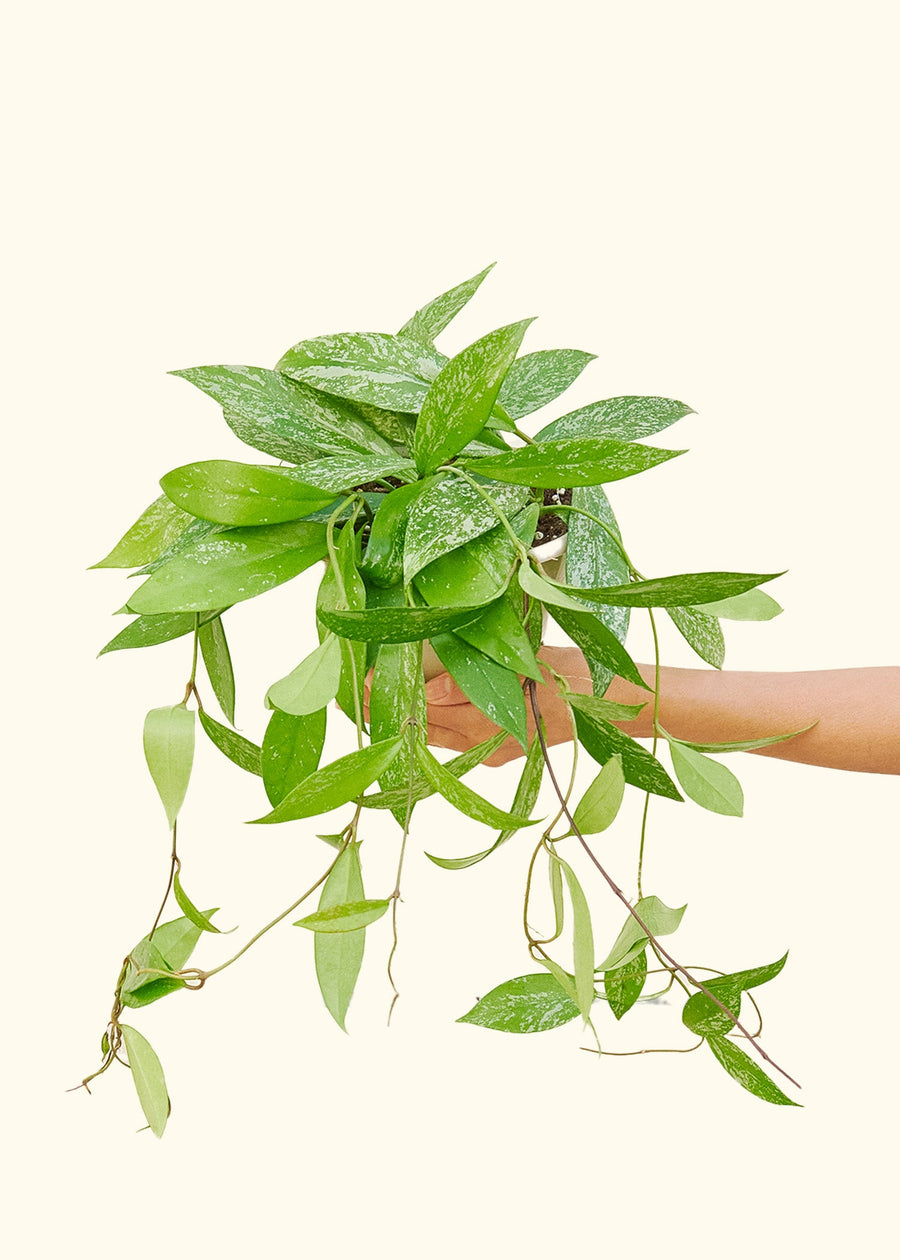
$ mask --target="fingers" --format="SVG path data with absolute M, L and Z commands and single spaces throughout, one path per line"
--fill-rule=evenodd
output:
M 470 704 L 470 702 L 448 673 L 440 673 L 426 683 L 425 688 L 426 703 L 430 706 L 449 706 Z

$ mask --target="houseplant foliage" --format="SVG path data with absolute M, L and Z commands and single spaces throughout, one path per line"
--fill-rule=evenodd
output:
M 274 367 L 208 366 L 175 372 L 218 403 L 232 432 L 269 462 L 203 461 L 175 468 L 161 478 L 162 492 L 97 567 L 136 570 L 124 610 L 137 616 L 102 649 L 106 653 L 184 639 L 187 684 L 145 718 L 143 749 L 172 833 L 165 896 L 151 928 L 124 957 L 94 1079 L 118 1061 L 129 1066 L 149 1128 L 160 1137 L 171 1109 L 163 1071 L 152 1045 L 122 1016 L 181 989 L 198 990 L 239 960 L 264 933 L 285 922 L 313 935 L 316 976 L 328 1011 L 343 1029 L 371 923 L 392 921 L 392 946 L 379 934 L 391 987 L 404 857 L 415 840 L 415 805 L 434 793 L 493 839 L 464 858 L 427 854 L 455 880 L 513 837 L 523 844 L 524 944 L 532 969 L 495 986 L 459 1019 L 489 1029 L 528 1034 L 574 1022 L 603 1054 L 600 1024 L 667 990 L 683 990 L 685 1030 L 747 1090 L 768 1102 L 794 1105 L 772 1077 L 779 1069 L 744 1022 L 743 999 L 759 1014 L 751 991 L 779 974 L 785 959 L 724 976 L 710 967 L 686 969 L 664 944 L 685 913 L 642 887 L 647 805 L 654 794 L 731 816 L 742 813 L 741 786 L 717 755 L 789 738 L 790 732 L 749 743 L 705 747 L 676 740 L 659 725 L 658 686 L 647 687 L 624 645 L 632 609 L 654 620 L 663 609 L 702 660 L 719 669 L 725 656 L 721 619 L 768 620 L 780 607 L 758 587 L 777 574 L 713 572 L 644 577 L 629 557 L 604 487 L 684 454 L 644 442 L 692 410 L 668 397 L 618 397 L 591 403 L 526 433 L 528 416 L 560 397 L 594 356 L 570 349 L 521 353 L 529 319 L 491 331 L 449 359 L 434 344 L 491 268 L 419 308 L 397 334 L 356 333 L 317 337 L 291 346 Z M 190 962 L 200 938 L 221 930 L 185 889 L 177 818 L 189 785 L 197 726 L 230 763 L 260 780 L 259 826 L 290 825 L 324 854 L 315 883 L 216 966 Z M 315 611 L 319 646 L 267 690 L 265 734 L 257 745 L 235 729 L 235 679 L 225 631 L 228 610 L 324 562 Z M 579 800 L 550 761 L 540 711 L 542 620 L 547 613 L 586 655 L 594 694 L 572 695 L 562 677 L 551 676 L 569 708 L 578 751 L 597 762 L 597 775 Z M 499 728 L 496 736 L 444 763 L 428 749 L 423 664 L 425 640 L 464 693 Z M 592 838 L 613 824 L 627 788 L 646 796 L 631 895 L 621 889 L 597 859 Z M 397 825 L 397 874 L 394 888 L 367 887 L 362 859 L 369 810 L 391 811 Z M 511 737 L 523 747 L 522 775 L 512 801 L 493 802 L 467 785 L 466 776 Z M 651 750 L 614 726 L 639 711 L 603 698 L 614 674 L 644 688 L 655 719 Z M 568 525 L 565 583 L 550 574 L 531 551 L 549 516 Z M 349 722 L 347 752 L 322 765 L 327 721 Z M 590 906 L 578 875 L 593 864 L 610 890 L 604 904 Z M 530 925 L 539 881 L 554 923 L 543 934 Z M 550 819 L 532 818 L 544 778 L 554 794 Z M 326 834 L 316 818 L 338 811 Z

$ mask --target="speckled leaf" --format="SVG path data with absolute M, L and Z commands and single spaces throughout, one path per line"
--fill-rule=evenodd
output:
M 551 438 L 573 438 L 588 437 L 599 440 L 609 439 L 631 441 L 652 435 L 666 428 L 688 414 L 694 414 L 693 409 L 678 400 L 657 397 L 623 396 L 598 401 L 567 414 L 551 422 L 538 433 L 537 438 L 542 441 Z
M 444 768 L 456 777 L 461 777 L 482 763 L 496 751 L 508 737 L 504 730 L 444 763 Z M 408 797 L 408 788 L 404 788 L 372 794 L 361 798 L 364 806 L 378 809 L 405 810 Z M 412 803 L 416 804 L 432 795 L 435 789 L 423 776 L 417 776 L 412 785 Z
M 729 1074 L 748 1091 L 765 1101 L 779 1105 L 800 1106 L 785 1095 L 780 1089 L 752 1059 L 738 1046 L 726 1037 L 713 1033 L 706 1039 L 711 1051 Z
M 399 751 L 403 741 L 403 736 L 375 743 L 339 758 L 323 768 L 316 770 L 285 796 L 269 814 L 251 821 L 255 823 L 273 824 L 314 816 L 334 809 L 358 796 L 383 773 L 385 768 Z
M 233 730 L 219 723 L 209 716 L 203 709 L 198 714 L 202 728 L 209 738 L 227 758 L 246 771 L 256 775 L 262 774 L 260 747 Z
M 814 722 L 808 726 L 797 731 L 752 740 L 705 744 L 688 741 L 678 741 L 682 746 L 690 748 L 699 753 L 710 753 L 714 754 L 749 751 L 791 739 L 812 729 L 818 722 Z
M 456 455 L 480 433 L 489 417 L 503 380 L 515 358 L 525 332 L 532 320 L 528 319 L 497 329 L 480 338 L 453 358 L 442 367 L 422 403 L 415 435 L 415 463 L 422 474 L 429 473 Z
M 298 471 L 311 486 L 319 487 L 326 492 L 326 497 L 390 476 L 411 480 L 416 477 L 415 466 L 408 460 L 394 452 L 373 455 L 348 452 L 340 455 L 326 456 L 306 463 Z
M 599 662 L 617 675 L 644 689 L 649 689 L 628 652 L 595 612 L 586 610 L 579 611 L 550 604 L 548 609 L 550 615 L 583 653 Z
M 682 1021 L 689 1030 L 701 1036 L 719 1033 L 728 1033 L 733 1029 L 735 1020 L 740 1018 L 741 1010 L 741 986 L 733 982 L 722 983 L 720 977 L 710 981 L 704 981 L 705 985 L 728 1010 L 724 1011 L 704 993 L 698 992 L 691 995 L 686 1002 L 682 1012 Z M 727 1012 L 732 1012 L 733 1020 Z
M 471 1010 L 457 1020 L 495 1030 L 513 1033 L 535 1033 L 555 1028 L 570 1022 L 578 1016 L 579 1009 L 552 975 L 542 972 L 517 977 L 498 985 L 476 1003 Z
M 149 575 L 157 571 L 172 559 L 189 551 L 204 539 L 221 532 L 227 528 L 216 523 L 192 517 L 190 522 L 183 532 L 161 553 L 131 575 L 132 577 Z
M 681 450 L 669 450 L 614 441 L 596 441 L 592 439 L 562 439 L 519 448 L 507 453 L 465 460 L 464 465 L 472 471 L 499 481 L 546 488 L 570 487 L 603 484 L 636 475 L 685 453 Z
M 358 570 L 360 539 L 349 525 L 341 530 L 334 547 L 336 566 L 328 562 L 318 591 L 316 603 L 317 629 L 321 642 L 327 635 L 327 629 L 321 619 L 323 611 L 361 610 L 366 607 L 367 593 L 365 583 Z M 336 696 L 338 705 L 349 720 L 354 721 L 358 715 L 362 722 L 364 699 L 364 684 L 367 668 L 367 653 L 365 644 L 343 636 L 339 638 L 340 652 L 340 680 Z
M 341 650 L 339 640 L 333 635 L 329 634 L 324 641 L 287 675 L 270 686 L 266 695 L 266 707 L 278 709 L 285 713 L 297 716 L 304 716 L 322 709 L 337 696 L 341 673 Z
M 570 349 L 536 351 L 515 360 L 506 376 L 497 400 L 512 419 L 517 420 L 548 404 L 565 391 L 596 356 L 583 351 Z
M 470 817 L 489 826 L 515 829 L 533 824 L 538 820 L 512 814 L 499 809 L 459 780 L 442 765 L 423 745 L 418 744 L 415 751 L 420 771 L 436 791 L 458 810 Z
M 417 573 L 439 557 L 467 544 L 498 525 L 497 513 L 475 488 L 458 476 L 446 475 L 432 480 L 410 510 L 404 546 L 404 579 L 408 584 Z M 524 486 L 507 486 L 499 484 L 486 484 L 485 488 L 507 517 L 519 511 L 529 497 L 529 490 Z
M 132 1027 L 122 1024 L 120 1028 L 140 1105 L 151 1130 L 158 1139 L 162 1137 L 171 1108 L 162 1067 L 156 1054 L 148 1041 Z
M 515 601 L 519 606 L 517 611 L 509 594 L 489 604 L 481 614 L 472 621 L 456 629 L 456 635 L 508 670 L 539 682 L 543 681 L 536 658 L 523 625 L 521 609 L 522 601 L 520 597 Z
M 425 740 L 427 730 L 427 712 L 421 651 L 419 643 L 382 644 L 375 662 L 370 693 L 370 726 L 372 740 L 377 741 L 400 735 L 405 729 L 408 718 L 414 718 L 418 737 Z M 407 788 L 411 772 L 410 744 L 408 737 L 397 756 L 380 776 L 380 786 L 386 790 Z M 406 801 L 395 812 L 396 820 L 402 827 L 408 806 Z
M 783 575 L 783 573 L 755 574 L 751 573 L 705 572 L 679 575 L 628 583 L 615 587 L 606 587 L 583 593 L 588 597 L 604 602 L 635 607 L 655 607 L 691 606 L 705 601 L 713 594 L 741 593 Z M 579 593 L 573 588 L 566 588 L 572 593 Z
M 308 523 L 287 523 L 273 526 L 250 527 L 227 530 L 203 540 L 156 571 L 129 599 L 128 608 L 139 613 L 156 613 L 178 611 L 204 611 L 252 598 L 294 577 L 324 557 L 326 550 L 324 525 Z
M 437 558 L 415 575 L 415 587 L 431 606 L 469 606 L 480 603 L 489 604 L 509 583 L 516 556 L 514 545 L 504 527 L 500 525 Z
M 333 905 L 315 912 L 294 923 L 294 926 L 300 926 L 317 933 L 341 934 L 352 933 L 364 928 L 384 915 L 390 905 L 390 899 L 362 899 L 356 901 Z
M 644 950 L 649 938 L 635 918 L 629 915 L 610 952 L 596 970 L 605 972 L 616 969 L 628 963 Z M 674 933 L 680 924 L 686 907 L 670 908 L 654 895 L 639 899 L 633 907 L 651 933 L 656 937 Z
M 355 931 L 335 932 L 316 932 L 314 942 L 315 966 L 318 983 L 326 1007 L 342 1030 L 346 1031 L 345 1019 L 363 960 L 365 944 L 365 929 L 361 928 Z M 339 855 L 322 888 L 318 905 L 319 912 L 350 902 L 363 902 L 365 898 L 359 855 L 359 843 L 351 842 Z
M 603 977 L 605 994 L 612 1012 L 617 1020 L 621 1019 L 639 998 L 645 984 L 647 973 L 646 948 L 620 967 L 605 972 Z
M 431 343 L 463 308 L 473 296 L 494 265 L 493 263 L 478 274 L 436 297 L 419 309 L 415 313 L 404 325 L 400 331 L 400 335 L 412 337 L 426 343 Z
M 743 812 L 743 793 L 739 782 L 732 772 L 719 763 L 672 738 L 667 736 L 675 774 L 682 789 L 694 802 L 706 809 L 723 815 L 741 817 Z
M 589 1019 L 594 996 L 594 943 L 589 904 L 572 867 L 554 852 L 550 856 L 551 862 L 558 863 L 566 880 L 573 913 L 573 968 L 576 998 L 579 1009 L 585 1022 Z
M 766 621 L 778 616 L 783 610 L 781 605 L 765 592 L 754 589 L 738 595 L 709 604 L 700 604 L 697 610 L 715 617 L 738 621 Z
M 481 612 L 481 606 L 448 608 L 380 608 L 342 611 L 321 609 L 319 615 L 322 624 L 337 634 L 352 640 L 394 643 L 419 641 L 452 629 L 474 619 Z
M 616 818 L 624 796 L 625 784 L 621 754 L 616 754 L 606 763 L 587 789 L 573 814 L 575 827 L 584 834 L 596 834 L 608 828 Z
M 610 722 L 628 721 L 637 717 L 647 704 L 633 705 L 621 704 L 613 702 L 591 695 L 583 695 L 579 693 L 563 692 L 562 697 L 568 704 L 594 717 Z
M 162 495 L 147 508 L 106 557 L 90 567 L 134 568 L 150 562 L 176 540 L 191 522 L 191 516 Z
M 143 744 L 146 761 L 167 815 L 169 827 L 173 827 L 186 795 L 192 767 L 194 748 L 195 713 L 183 704 L 152 709 L 146 716 L 143 731 Z
M 517 675 L 489 658 L 454 634 L 433 635 L 430 642 L 441 663 L 469 700 L 491 720 L 518 740 L 524 749 L 527 745 L 527 725 L 526 710 L 522 687 Z
M 165 613 L 138 617 L 101 649 L 100 655 L 116 650 L 140 648 L 156 645 L 176 639 L 194 631 L 197 624 L 198 613 Z M 213 610 L 199 614 L 199 621 L 201 626 L 219 616 L 222 610 Z
M 431 347 L 407 338 L 383 333 L 337 333 L 300 342 L 286 352 L 277 365 L 278 370 L 295 380 L 305 382 L 324 393 L 403 413 L 415 413 L 420 410 L 431 381 L 436 377 L 444 360 Z
M 647 750 L 615 726 L 586 712 L 575 709 L 574 713 L 577 733 L 579 741 L 593 759 L 603 766 L 615 753 L 621 754 L 625 781 L 644 791 L 649 791 L 680 802 L 683 798 L 660 762 Z
M 355 413 L 309 386 L 289 379 L 279 371 L 241 365 L 193 367 L 171 373 L 187 380 L 223 406 L 226 421 L 239 438 L 259 450 L 294 463 L 322 453 L 344 453 L 348 447 L 364 451 L 387 451 L 390 444 Z
M 428 481 L 414 481 L 397 488 L 386 496 L 376 511 L 368 536 L 360 564 L 360 570 L 367 580 L 382 588 L 387 588 L 403 581 L 403 548 L 409 514 L 413 503 L 427 488 Z
M 672 606 L 667 609 L 669 615 L 681 634 L 701 659 L 719 669 L 723 667 L 725 656 L 725 640 L 720 624 L 716 618 L 705 613 L 696 607 L 684 607 Z
M 325 740 L 327 713 L 324 709 L 304 717 L 296 717 L 277 711 L 273 712 L 268 724 L 262 745 L 261 764 L 263 782 L 269 802 L 275 807 L 287 795 L 318 768 Z
M 196 517 L 231 526 L 245 526 L 275 524 L 298 519 L 327 506 L 333 496 L 316 487 L 319 483 L 305 480 L 302 470 L 245 464 L 228 460 L 208 460 L 181 466 L 162 476 L 160 483 L 167 496 L 180 507 Z
M 201 625 L 198 632 L 200 650 L 215 695 L 226 717 L 233 725 L 235 716 L 235 681 L 230 653 L 221 617 L 216 617 Z

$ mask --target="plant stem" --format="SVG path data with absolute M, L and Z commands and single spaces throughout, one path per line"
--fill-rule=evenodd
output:
M 158 926 L 172 889 L 176 869 L 179 862 L 177 851 L 177 818 L 172 826 L 172 845 L 170 857 L 170 866 L 166 890 L 147 940 L 151 940 Z

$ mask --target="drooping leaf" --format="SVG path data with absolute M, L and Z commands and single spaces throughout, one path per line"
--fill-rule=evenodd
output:
M 469 700 L 487 717 L 518 740 L 524 750 L 527 745 L 527 722 L 525 702 L 520 681 L 515 673 L 500 665 L 480 651 L 453 634 L 440 634 L 432 637 L 431 644 L 442 665 Z
M 740 1015 L 742 992 L 768 982 L 776 977 L 784 967 L 788 955 L 786 953 L 772 964 L 724 975 L 705 981 L 704 985 L 737 1019 Z M 682 1020 L 687 1027 L 702 1036 L 707 1036 L 711 1033 L 729 1033 L 735 1022 L 724 1012 L 702 991 L 689 996 L 682 1013 Z
M 361 967 L 365 945 L 365 929 L 348 932 L 316 932 L 314 942 L 316 976 L 325 1005 L 341 1029 L 346 1031 L 345 1019 Z M 339 855 L 322 888 L 318 906 L 319 912 L 348 903 L 364 902 L 365 896 L 360 864 L 358 843 L 352 841 Z
M 561 586 L 540 575 L 530 564 L 522 563 L 517 570 L 517 580 L 524 593 L 546 605 L 568 609 L 577 612 L 589 612 L 586 606 L 575 599 Z
M 568 704 L 592 716 L 609 722 L 630 721 L 637 717 L 647 704 L 633 705 L 621 704 L 591 695 L 571 692 L 562 692 L 562 697 Z
M 151 1130 L 157 1138 L 162 1138 L 171 1108 L 162 1067 L 156 1054 L 148 1041 L 136 1029 L 121 1023 L 120 1028 L 140 1105 Z
M 578 739 L 592 758 L 602 766 L 616 753 L 621 755 L 625 780 L 637 788 L 679 801 L 683 799 L 662 765 L 652 754 L 623 732 L 608 722 L 576 709 L 574 713 Z
M 596 969 L 604 973 L 619 968 L 634 959 L 647 945 L 649 938 L 635 917 L 630 914 L 607 956 Z M 686 907 L 670 908 L 654 895 L 638 899 L 633 908 L 651 933 L 657 937 L 675 932 L 680 924 Z
M 405 337 L 375 332 L 331 334 L 303 341 L 290 348 L 278 362 L 277 369 L 297 381 L 302 381 L 327 394 L 403 413 L 416 413 L 420 411 L 430 383 L 439 372 L 442 360 L 431 347 Z
M 101 649 L 99 656 L 111 651 L 152 646 L 176 639 L 194 631 L 198 617 L 201 626 L 219 616 L 222 610 L 214 610 L 203 613 L 164 613 L 138 617 Z
M 760 574 L 742 573 L 707 572 L 672 576 L 628 583 L 617 587 L 607 587 L 581 592 L 575 588 L 565 588 L 569 593 L 608 603 L 636 607 L 656 607 L 691 606 L 706 601 L 712 593 L 739 593 L 783 575 L 779 573 Z
M 318 712 L 302 717 L 295 717 L 276 710 L 271 714 L 262 745 L 261 766 L 263 782 L 270 804 L 276 806 L 295 788 L 315 771 L 319 764 L 325 739 L 327 714 L 324 708 Z
M 590 1012 L 594 999 L 594 943 L 589 905 L 573 869 L 554 852 L 550 860 L 559 864 L 567 884 L 573 913 L 573 964 L 576 998 L 580 1011 L 585 1022 L 590 1018 Z
M 374 668 L 370 696 L 370 725 L 372 739 L 377 741 L 397 736 L 404 732 L 410 719 L 415 720 L 417 736 L 424 742 L 427 735 L 427 710 L 420 646 L 416 643 L 385 644 L 380 648 Z M 408 737 L 399 752 L 380 777 L 380 784 L 385 790 L 408 788 L 411 774 L 416 774 L 411 762 L 410 742 Z M 407 801 L 394 814 L 401 828 L 406 821 Z
M 818 723 L 814 722 L 808 726 L 797 731 L 751 740 L 704 744 L 687 741 L 678 741 L 682 746 L 690 748 L 699 753 L 712 753 L 716 754 L 734 752 L 751 751 L 755 749 L 768 746 L 791 739 L 812 729 Z
M 721 627 L 717 619 L 702 611 L 697 607 L 684 607 L 672 606 L 667 609 L 669 615 L 681 634 L 701 659 L 719 669 L 723 667 L 725 655 L 725 641 Z
M 520 605 L 517 612 L 508 592 L 504 597 L 493 601 L 474 620 L 456 628 L 456 636 L 482 652 L 491 659 L 513 673 L 541 682 L 542 676 L 523 624 L 521 610 L 521 596 L 516 602 Z
M 319 617 L 324 625 L 338 635 L 357 641 L 374 641 L 380 643 L 394 643 L 419 641 L 447 631 L 474 619 L 481 611 L 480 606 L 447 608 L 379 608 L 342 611 L 320 610 Z
M 621 754 L 615 754 L 603 767 L 586 791 L 573 814 L 575 826 L 582 834 L 596 834 L 608 828 L 616 818 L 624 796 L 625 784 Z
M 767 621 L 777 616 L 784 610 L 768 593 L 753 589 L 741 594 L 709 604 L 698 605 L 698 610 L 716 618 L 739 621 Z
M 446 769 L 428 750 L 424 745 L 418 744 L 415 751 L 420 770 L 436 791 L 458 810 L 470 817 L 489 826 L 504 829 L 515 829 L 531 825 L 538 820 L 509 813 L 498 808 L 475 792 Z
M 516 420 L 530 414 L 551 402 L 566 390 L 596 356 L 583 351 L 570 349 L 536 351 L 516 359 L 502 384 L 498 400 L 509 416 Z
M 459 778 L 479 765 L 496 752 L 508 737 L 506 731 L 501 731 L 444 763 L 444 768 L 450 773 Z M 363 796 L 362 803 L 365 807 L 405 811 L 409 793 L 407 787 Z M 429 781 L 419 774 L 414 781 L 412 787 L 412 803 L 416 804 L 432 795 L 435 790 Z
M 552 975 L 542 972 L 516 977 L 498 985 L 476 1003 L 471 1010 L 457 1020 L 495 1030 L 514 1033 L 532 1033 L 544 1031 L 564 1025 L 579 1016 L 579 1008 Z
M 537 435 L 537 440 L 573 438 L 610 439 L 627 442 L 654 435 L 689 414 L 694 414 L 693 409 L 676 400 L 657 397 L 623 396 L 598 401 L 571 412 L 549 423 Z
M 646 690 L 651 690 L 642 677 L 630 655 L 617 638 L 606 626 L 596 613 L 588 610 L 578 611 L 549 604 L 548 610 L 553 619 L 584 654 L 592 658 L 609 669 L 615 674 Z
M 202 931 L 211 933 L 220 934 L 221 930 L 212 923 L 210 919 L 197 908 L 187 895 L 183 888 L 180 877 L 180 871 L 176 869 L 173 876 L 173 890 L 176 901 L 185 916 Z
M 493 506 L 470 484 L 457 475 L 444 474 L 431 479 L 410 510 L 404 544 L 404 581 L 408 583 L 422 569 L 440 557 L 461 547 L 497 526 L 499 518 Z M 509 485 L 484 483 L 484 489 L 508 518 L 521 509 L 529 497 L 529 491 L 525 485 Z
M 413 316 L 406 322 L 400 331 L 400 336 L 409 336 L 426 343 L 431 343 L 463 308 L 473 296 L 495 264 L 492 263 L 478 274 L 436 297 L 417 310 Z
M 404 736 L 375 743 L 339 758 L 327 766 L 315 771 L 288 793 L 270 813 L 251 822 L 271 824 L 305 818 L 330 811 L 360 795 L 383 771 L 400 750 Z
M 466 459 L 462 462 L 470 471 L 500 481 L 545 488 L 569 487 L 604 484 L 638 474 L 687 452 L 612 441 L 596 441 L 592 439 L 562 439 L 518 448 L 507 453 Z
M 317 629 L 321 641 L 326 637 L 327 630 L 322 621 L 323 612 L 359 611 L 365 608 L 367 597 L 366 587 L 358 569 L 360 539 L 351 526 L 346 526 L 334 543 L 334 564 L 329 561 L 320 585 L 316 602 Z M 367 652 L 364 643 L 351 641 L 346 637 L 340 637 L 340 678 L 337 694 L 338 706 L 352 721 L 358 717 L 362 723 Z
M 191 516 L 162 495 L 149 505 L 107 556 L 90 568 L 135 568 L 153 560 L 179 537 L 191 522 Z
M 675 774 L 681 787 L 690 798 L 705 809 L 724 815 L 740 817 L 743 812 L 743 793 L 739 782 L 732 772 L 719 763 L 672 738 L 667 736 Z
M 294 716 L 304 716 L 322 709 L 334 699 L 338 691 L 341 674 L 341 653 L 339 640 L 330 633 L 321 644 L 315 649 L 290 673 L 270 686 L 266 695 L 266 706 Z
M 160 483 L 167 497 L 192 516 L 231 526 L 249 526 L 268 525 L 293 521 L 326 507 L 334 496 L 322 490 L 319 482 L 307 478 L 306 469 L 257 466 L 226 460 L 207 460 L 178 467 L 164 476 Z
M 646 948 L 623 965 L 605 972 L 603 977 L 605 994 L 615 1018 L 619 1021 L 637 1001 L 643 989 L 647 974 Z
M 526 330 L 532 321 L 529 319 L 503 327 L 483 336 L 444 365 L 434 380 L 423 401 L 415 433 L 415 461 L 420 474 L 429 474 L 458 454 L 483 428 L 490 414 L 504 378 L 514 360 Z
M 157 613 L 179 611 L 204 611 L 233 604 L 256 596 L 296 576 L 326 555 L 325 528 L 322 524 L 298 522 L 272 526 L 250 527 L 226 530 L 204 539 L 155 571 L 129 599 L 128 608 L 139 613 Z
M 198 714 L 201 726 L 209 738 L 224 755 L 241 768 L 250 773 L 257 775 L 262 775 L 261 748 L 240 734 L 217 722 L 201 709 Z
M 226 717 L 233 725 L 235 716 L 235 679 L 230 653 L 221 617 L 216 617 L 199 626 L 198 630 L 200 651 L 215 695 Z
M 748 1091 L 763 1100 L 774 1104 L 796 1106 L 801 1105 L 788 1098 L 758 1065 L 738 1046 L 726 1037 L 718 1034 L 712 1034 L 706 1038 L 711 1051 L 729 1074 Z
M 382 916 L 387 910 L 391 903 L 390 899 L 367 900 L 363 899 L 357 901 L 332 905 L 324 909 L 318 910 L 293 924 L 306 928 L 317 933 L 337 933 L 344 934 L 356 931 L 367 926 Z
M 146 761 L 167 815 L 169 827 L 173 827 L 186 795 L 193 761 L 194 745 L 195 713 L 183 704 L 153 709 L 146 715 L 143 731 L 143 747 Z

